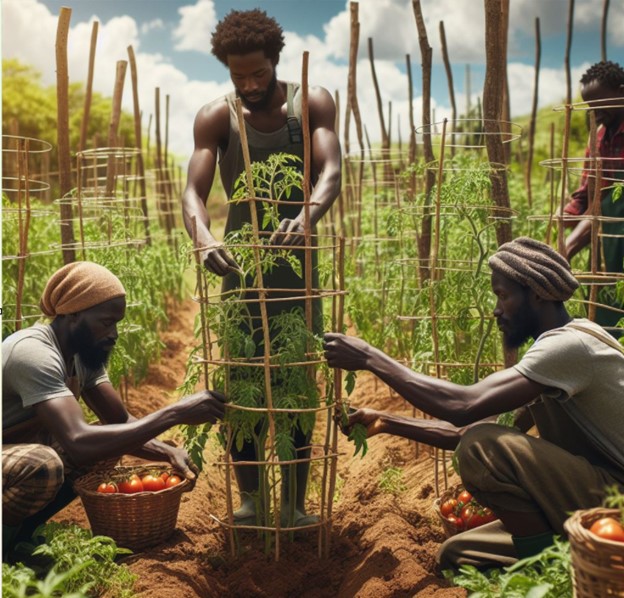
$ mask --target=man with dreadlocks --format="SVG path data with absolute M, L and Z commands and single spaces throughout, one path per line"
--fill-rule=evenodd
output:
M 601 172 L 602 188 L 600 208 L 602 234 L 600 238 L 601 248 L 597 255 L 599 264 L 604 259 L 602 266 L 604 272 L 621 276 L 624 271 L 624 195 L 621 188 L 616 192 L 616 183 L 624 183 L 624 69 L 618 64 L 607 60 L 594 64 L 581 77 L 581 96 L 594 112 L 597 126 L 595 151 L 588 146 L 586 156 L 594 155 L 601 159 Z M 624 302 L 620 296 L 618 300 L 615 284 L 601 287 L 598 298 L 601 305 L 596 308 L 595 321 L 608 328 L 613 336 L 620 337 L 623 330 L 614 328 L 618 321 L 624 317 Z M 573 193 L 569 202 L 564 208 L 564 214 L 571 217 L 592 213 L 593 185 L 596 179 L 596 168 L 586 165 L 579 188 Z M 566 240 L 566 255 L 569 260 L 590 243 L 592 220 L 572 218 L 568 221 L 575 227 Z
M 237 97 L 241 102 L 251 162 L 262 162 L 278 152 L 303 158 L 302 90 L 298 84 L 277 80 L 276 69 L 284 43 L 283 28 L 263 11 L 231 11 L 218 24 L 211 38 L 213 54 L 228 68 L 234 91 L 203 106 L 196 116 L 194 127 L 194 150 L 189 163 L 187 185 L 183 194 L 183 212 L 186 229 L 191 237 L 195 226 L 197 247 L 201 247 L 203 264 L 210 271 L 224 278 L 222 289 L 223 294 L 242 287 L 238 265 L 232 255 L 212 234 L 206 205 L 218 162 L 222 184 L 229 199 L 235 193 L 237 180 L 245 169 L 236 106 Z M 310 87 L 308 97 L 312 191 L 310 197 L 309 215 L 311 232 L 339 194 L 341 183 L 341 159 L 339 143 L 335 131 L 335 104 L 327 90 L 321 87 Z M 283 300 L 288 296 L 302 297 L 305 293 L 306 268 L 303 249 L 296 249 L 291 252 L 301 263 L 303 276 L 297 275 L 289 263 L 275 265 L 263 278 L 264 289 L 281 289 L 269 292 L 268 299 L 281 299 L 266 303 L 269 318 L 295 310 L 304 310 L 305 299 Z M 287 202 L 278 204 L 279 224 L 264 223 L 263 230 L 268 232 L 272 247 L 296 247 L 304 244 L 305 209 L 302 189 L 293 189 Z M 306 515 L 304 506 L 307 481 L 310 430 L 302 430 L 297 422 L 293 439 L 298 461 L 294 483 L 285 481 L 291 472 L 286 469 L 282 481 L 283 489 L 296 487 L 296 508 L 291 504 L 282 506 L 282 514 L 290 513 L 288 524 L 302 526 L 316 522 L 316 518 Z M 259 517 L 256 498 L 259 486 L 258 466 L 243 465 L 235 467 L 242 507 L 233 514 L 237 524 L 255 524 Z M 262 355 L 262 324 L 257 292 L 247 291 L 245 297 L 254 323 L 253 330 L 242 330 L 248 335 L 252 333 L 257 355 Z M 229 202 L 225 236 L 251 222 L 249 202 Z M 257 457 L 253 442 L 247 440 L 242 447 L 233 446 L 232 453 L 236 461 L 256 461 Z M 313 301 L 313 330 L 319 334 L 323 331 L 319 299 Z M 316 252 L 312 250 L 312 287 L 318 288 Z M 290 164 L 302 172 L 302 160 L 292 160 Z M 243 282 L 246 289 L 253 288 L 253 276 Z M 239 374 L 231 371 L 230 379 Z
M 454 568 L 467 564 L 483 568 L 508 566 L 520 558 L 536 554 L 552 543 L 554 534 L 563 534 L 563 523 L 571 511 L 600 505 L 606 486 L 617 484 L 624 489 L 624 349 L 599 326 L 586 319 L 572 319 L 563 304 L 579 286 L 566 260 L 549 246 L 524 236 L 501 246 L 489 260 L 492 288 L 497 300 L 493 312 L 507 348 L 518 348 L 531 337 L 535 341 L 516 365 L 490 375 L 473 385 L 464 386 L 414 372 L 357 338 L 331 333 L 325 335 L 325 352 L 329 365 L 349 370 L 370 370 L 412 404 L 438 420 L 402 417 L 363 408 L 350 415 L 347 430 L 357 422 L 366 426 L 369 437 L 381 433 L 398 435 L 443 449 L 456 449 L 462 483 L 479 503 L 490 508 L 501 520 L 455 535 L 443 544 L 439 557 L 441 569 Z M 515 410 L 517 429 L 493 423 L 492 417 Z M 533 424 L 537 427 L 539 438 L 525 433 Z

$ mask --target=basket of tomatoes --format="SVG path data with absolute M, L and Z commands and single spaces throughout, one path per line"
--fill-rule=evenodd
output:
M 160 543 L 167 539 L 175 529 L 182 493 L 192 489 L 192 484 L 179 473 L 166 466 L 160 465 L 118 466 L 111 470 L 91 472 L 74 481 L 74 488 L 82 501 L 94 535 L 105 535 L 114 539 L 118 545 L 137 551 Z
M 564 528 L 569 538 L 573 572 L 574 595 L 579 598 L 601 598 L 605 596 L 624 596 L 624 531 L 622 509 L 597 507 L 591 509 L 575 511 L 564 523 Z
M 479 504 L 463 486 L 457 485 L 446 490 L 434 502 L 434 509 L 448 538 L 460 532 L 477 527 L 498 519 L 492 510 Z

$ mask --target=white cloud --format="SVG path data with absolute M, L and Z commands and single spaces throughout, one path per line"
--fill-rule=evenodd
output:
M 161 30 L 165 28 L 163 20 L 158 18 L 148 22 L 142 24 L 140 30 L 142 34 L 146 34 L 154 30 Z
M 217 22 L 214 4 L 212 0 L 198 0 L 196 4 L 184 6 L 178 9 L 181 16 L 180 23 L 173 32 L 173 38 L 175 42 L 175 49 L 179 51 L 187 50 L 196 51 L 206 54 L 210 54 L 211 50 L 210 43 L 210 35 Z
M 187 158 L 191 154 L 193 119 L 202 105 L 230 91 L 232 87 L 224 68 L 221 81 L 193 81 L 165 55 L 140 51 L 140 32 L 162 27 L 158 17 L 142 24 L 125 15 L 99 24 L 94 89 L 109 97 L 113 94 L 116 61 L 128 59 L 127 48 L 131 44 L 137 57 L 140 104 L 145 128 L 155 105 L 155 87 L 160 89 L 162 118 L 167 94 L 170 98 L 169 146 L 172 152 Z M 422 121 L 420 54 L 411 0 L 360 0 L 360 52 L 357 66 L 358 100 L 363 120 L 373 142 L 380 139 L 380 126 L 367 51 L 367 37 L 374 38 L 375 65 L 386 120 L 392 101 L 392 137 L 396 139 L 399 120 L 404 143 L 408 135 L 408 96 L 405 55 L 410 52 L 414 87 L 414 118 L 417 127 Z M 286 44 L 277 69 L 280 79 L 300 81 L 303 51 L 309 51 L 309 84 L 324 86 L 331 94 L 340 96 L 340 121 L 343 126 L 347 97 L 349 26 L 348 2 L 344 2 L 346 9 L 327 24 L 323 38 L 285 31 Z M 42 72 L 45 85 L 54 84 L 56 68 L 54 47 L 58 17 L 36 0 L 3 0 L 2 47 L 4 57 L 15 57 Z M 460 0 L 471 5 L 471 10 L 457 10 L 458 0 L 421 0 L 435 62 L 440 62 L 439 21 L 444 20 L 451 61 L 455 64 L 482 64 L 484 49 L 483 0 Z M 181 19 L 176 29 L 178 46 L 209 52 L 209 35 L 216 25 L 213 0 L 200 0 L 180 9 Z M 544 19 L 543 27 L 561 30 L 565 27 L 567 1 L 512 0 L 512 35 L 533 31 L 535 13 Z M 86 81 L 92 22 L 96 16 L 91 21 L 73 24 L 69 36 L 69 82 Z M 528 114 L 532 103 L 534 68 L 513 59 L 508 66 L 513 117 Z M 565 94 L 565 74 L 563 70 L 541 68 L 539 93 L 540 105 L 561 103 Z M 588 27 L 590 19 L 598 33 L 603 0 L 576 0 L 578 27 Z M 451 115 L 445 79 L 442 94 L 432 100 L 436 122 Z M 624 3 L 611 2 L 610 16 L 624 31 Z M 124 110 L 133 111 L 129 68 L 124 88 Z M 462 81 L 456 76 L 456 102 L 460 112 L 465 109 L 465 97 L 461 91 Z M 572 79 L 576 83 L 589 64 L 573 66 Z M 480 95 L 482 82 L 473 80 L 472 96 Z M 609 41 L 613 47 L 616 37 L 612 35 Z M 354 131 L 351 136 L 352 145 L 356 140 Z

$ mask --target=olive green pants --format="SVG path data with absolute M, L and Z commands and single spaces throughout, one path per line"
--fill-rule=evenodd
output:
M 471 428 L 463 435 L 458 450 L 459 467 L 463 483 L 479 503 L 496 511 L 538 512 L 548 521 L 554 533 L 564 535 L 563 524 L 572 511 L 599 506 L 604 496 L 605 487 L 618 484 L 618 480 L 606 471 L 548 441 L 525 434 L 516 429 L 488 423 Z M 499 520 L 475 529 L 464 532 L 450 538 L 442 545 L 438 557 L 440 569 L 456 569 L 462 565 L 472 565 L 479 568 L 500 567 L 512 564 L 518 559 L 511 537 Z

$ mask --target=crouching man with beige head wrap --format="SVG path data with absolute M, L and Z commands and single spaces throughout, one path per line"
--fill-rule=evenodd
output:
M 115 461 L 125 453 L 151 460 L 169 462 L 192 480 L 196 476 L 186 451 L 153 439 L 173 425 L 212 422 L 223 417 L 225 400 L 219 393 L 202 391 L 140 419 L 130 415 L 109 380 L 105 367 L 117 339 L 117 325 L 124 317 L 126 305 L 125 291 L 119 279 L 103 266 L 89 262 L 76 262 L 60 268 L 47 282 L 40 304 L 42 312 L 52 320 L 50 324 L 37 324 L 9 335 L 2 343 L 3 443 L 2 449 L 3 505 L 3 561 L 15 541 L 29 538 L 34 529 L 75 498 L 71 485 L 72 480 L 102 461 Z M 80 396 L 98 417 L 101 425 L 88 425 L 78 402 Z
M 624 486 L 624 354 L 621 346 L 599 326 L 587 320 L 570 318 L 564 304 L 579 286 L 566 260 L 549 246 L 524 236 L 501 246 L 490 259 L 492 289 L 497 299 L 493 314 L 508 348 L 518 348 L 531 338 L 533 342 L 517 365 L 495 373 L 472 385 L 464 386 L 416 373 L 361 340 L 334 333 L 325 334 L 325 354 L 330 366 L 351 370 L 369 369 L 417 408 L 437 419 L 419 419 L 395 416 L 370 409 L 359 409 L 349 417 L 349 426 L 359 422 L 367 427 L 369 437 L 381 433 L 398 435 L 443 449 L 456 450 L 463 484 L 483 506 L 490 507 L 501 520 L 455 535 L 442 545 L 438 561 L 442 570 L 467 564 L 482 568 L 510 565 L 520 558 L 536 554 L 552 543 L 554 534 L 564 534 L 563 524 L 571 511 L 600 505 L 608 485 Z M 511 428 L 493 423 L 498 414 L 515 411 L 517 427 Z M 540 437 L 525 433 L 534 424 Z

